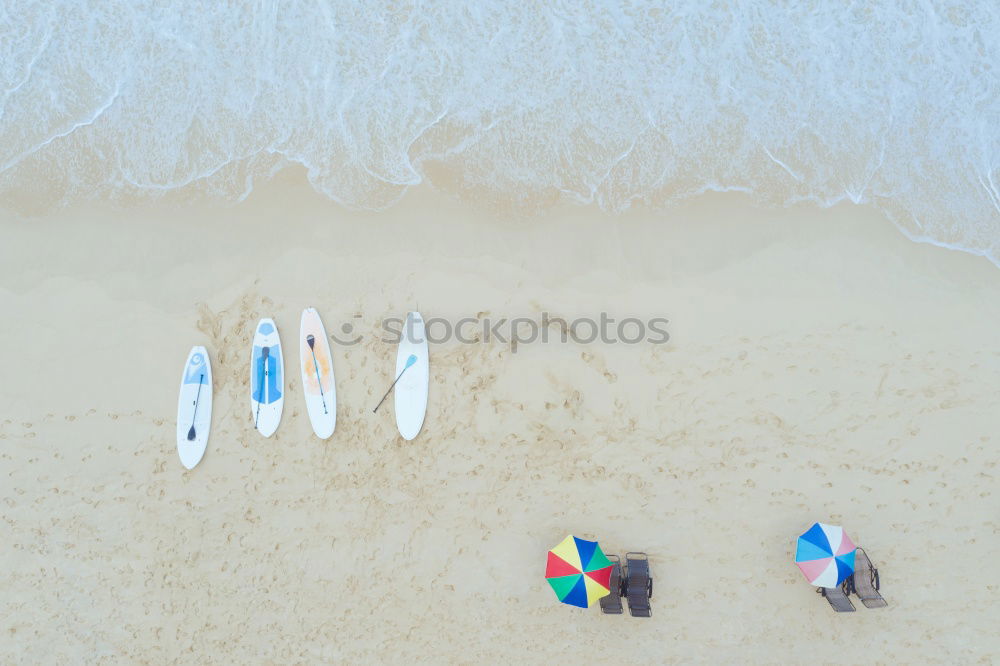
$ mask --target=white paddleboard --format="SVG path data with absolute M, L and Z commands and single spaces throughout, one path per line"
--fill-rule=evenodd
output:
M 276 430 L 280 422 L 284 399 L 284 377 L 283 354 L 277 329 L 273 319 L 265 318 L 259 321 L 253 341 L 250 372 L 251 394 L 251 418 L 257 430 L 266 437 L 271 436 Z
M 409 312 L 404 326 L 397 354 L 395 377 L 399 377 L 394 390 L 395 417 L 399 433 L 407 440 L 413 440 L 419 433 L 423 424 L 427 407 L 429 383 L 429 366 L 428 347 L 423 320 L 418 312 Z M 405 368 L 410 355 L 416 356 L 416 360 L 411 367 Z
M 177 448 L 180 459 L 185 468 L 191 469 L 199 463 L 205 452 L 210 430 L 212 406 L 212 378 L 210 360 L 206 349 L 201 346 L 196 346 L 191 349 L 186 362 L 180 386 L 177 417 Z
M 315 308 L 306 308 L 302 313 L 300 324 L 300 363 L 303 391 L 309 416 L 313 430 L 318 437 L 325 440 L 333 434 L 336 423 L 336 394 L 331 351 L 327 335 L 321 319 Z

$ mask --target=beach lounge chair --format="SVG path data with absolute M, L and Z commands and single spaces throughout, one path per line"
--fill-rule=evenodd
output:
M 863 549 L 857 548 L 855 556 L 855 570 L 851 580 L 851 589 L 867 608 L 882 608 L 888 605 L 879 592 L 880 584 L 878 570 L 874 568 L 869 558 Z
M 617 555 L 607 555 L 608 559 L 613 563 L 613 567 L 610 579 L 610 585 L 611 593 L 603 597 L 599 600 L 602 613 L 607 614 L 623 614 L 623 608 L 621 599 L 623 592 L 623 582 L 620 559 Z
M 623 593 L 627 598 L 630 614 L 634 617 L 651 617 L 651 610 L 649 600 L 652 596 L 652 590 L 653 582 L 651 577 L 647 554 L 638 552 L 631 552 L 625 554 L 625 584 Z
M 845 584 L 832 588 L 822 587 L 818 588 L 818 592 L 822 594 L 827 600 L 835 611 L 840 612 L 854 612 L 855 608 L 848 596 L 846 588 L 848 583 L 845 580 Z

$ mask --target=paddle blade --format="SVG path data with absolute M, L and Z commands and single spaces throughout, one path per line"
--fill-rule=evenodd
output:
M 409 367 L 413 365 L 417 362 L 417 358 L 416 355 L 411 354 L 408 358 L 406 362 L 405 367 L 404 369 Z
M 310 349 L 314 349 L 315 342 L 315 338 L 314 335 L 310 334 L 311 335 L 307 335 L 306 339 L 307 343 L 310 348 Z
M 190 441 L 194 441 L 196 437 L 196 431 L 194 426 L 192 425 L 187 434 L 187 440 Z

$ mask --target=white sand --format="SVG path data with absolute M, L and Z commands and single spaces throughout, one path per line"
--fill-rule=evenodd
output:
M 607 663 L 988 662 L 999 657 L 997 427 L 1000 422 L 1000 272 L 985 260 L 909 242 L 867 208 L 758 212 L 740 197 L 709 197 L 666 213 L 638 212 L 616 220 L 587 209 L 555 210 L 535 220 L 491 216 L 423 191 L 383 215 L 345 212 L 287 177 L 237 207 L 154 205 L 120 211 L 75 209 L 39 221 L 3 218 L 0 293 L 5 349 L 0 426 L 0 507 L 4 540 L 0 585 L 0 660 L 5 662 L 358 663 L 572 663 L 591 656 Z M 418 306 L 425 317 L 564 315 L 666 316 L 672 338 L 668 345 L 482 345 L 433 346 L 431 402 L 422 436 L 408 444 L 396 434 L 391 409 L 370 413 L 391 378 L 395 351 L 374 336 L 379 320 Z M 334 348 L 339 413 L 336 434 L 325 444 L 311 436 L 296 372 L 291 372 L 283 424 L 267 441 L 253 433 L 247 395 L 249 341 L 258 316 L 273 316 L 292 350 L 302 307 L 317 306 L 330 330 L 353 321 L 367 334 L 362 345 Z M 610 617 L 557 604 L 543 578 L 545 551 L 569 533 L 598 538 L 606 551 L 645 550 L 657 581 L 652 620 Z M 843 525 L 881 569 L 889 609 L 836 616 L 792 564 L 795 537 L 817 519 Z M 209 347 L 215 375 L 215 412 L 207 456 L 191 473 L 177 459 L 174 437 L 177 383 L 188 349 L 197 343 Z

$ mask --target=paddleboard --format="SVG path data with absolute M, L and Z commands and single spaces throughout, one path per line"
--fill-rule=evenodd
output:
M 259 320 L 253 341 L 250 372 L 251 376 L 251 417 L 256 428 L 264 437 L 270 437 L 276 430 L 280 422 L 284 399 L 284 379 L 283 354 L 277 329 L 273 320 L 269 318 Z
M 309 416 L 313 430 L 318 437 L 325 440 L 333 434 L 336 423 L 336 394 L 331 352 L 328 337 L 321 319 L 315 308 L 306 308 L 302 313 L 300 324 L 300 363 L 303 391 Z
M 209 355 L 203 346 L 195 346 L 190 351 L 183 371 L 178 402 L 177 425 L 177 448 L 180 459 L 185 468 L 191 469 L 199 463 L 205 452 L 210 430 L 212 406 L 212 378 Z
M 429 366 L 428 347 L 423 320 L 418 312 L 410 312 L 407 316 L 398 348 L 395 377 L 399 377 L 394 392 L 395 415 L 398 430 L 405 440 L 413 440 L 419 433 L 423 424 L 427 407 L 429 383 Z M 406 368 L 408 358 L 412 355 L 417 358 L 411 367 Z

